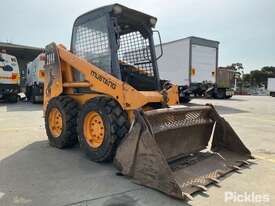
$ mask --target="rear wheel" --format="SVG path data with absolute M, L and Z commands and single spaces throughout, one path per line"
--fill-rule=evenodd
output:
M 41 97 L 40 88 L 38 86 L 34 85 L 30 87 L 30 101 L 34 104 L 41 103 L 42 101 L 41 102 Z
M 121 140 L 127 133 L 129 129 L 129 123 L 127 114 L 120 106 L 116 101 L 110 98 L 106 97 L 96 97 L 84 105 L 82 110 L 79 114 L 78 126 L 79 142 L 81 147 L 90 159 L 97 162 L 110 161 L 112 160 L 115 154 L 118 145 Z
M 60 96 L 61 97 L 56 97 L 50 100 L 47 107 L 45 114 L 45 126 L 50 145 L 59 148 L 63 148 L 72 146 L 77 143 L 77 134 L 76 129 L 78 109 L 78 105 L 72 98 L 68 97 L 64 97 Z
M 18 95 L 16 94 L 11 94 L 11 95 L 7 97 L 7 101 L 11 103 L 15 103 L 18 102 Z
M 31 98 L 31 102 L 34 104 L 36 104 L 42 102 L 40 96 L 35 96 L 37 95 L 32 94 Z
M 214 93 L 214 97 L 217 99 L 225 99 L 226 95 L 226 93 L 225 89 L 216 89 L 218 90 Z

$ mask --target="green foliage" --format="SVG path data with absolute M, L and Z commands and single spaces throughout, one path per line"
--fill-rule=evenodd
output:
M 244 74 L 242 80 L 244 84 L 244 85 L 255 86 L 263 86 L 263 84 L 266 88 L 267 84 L 267 79 L 271 77 L 275 77 L 275 67 L 271 66 L 267 66 L 263 67 L 259 70 L 254 70 L 252 71 L 248 74 Z
M 234 63 L 225 67 L 220 67 L 218 68 L 224 69 L 233 70 L 235 74 L 235 78 L 240 79 L 240 78 L 243 74 L 244 68 L 242 63 Z

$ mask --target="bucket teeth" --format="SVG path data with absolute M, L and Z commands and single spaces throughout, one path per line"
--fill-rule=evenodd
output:
M 236 161 L 242 163 L 242 167 L 249 168 L 250 168 L 250 163 L 248 161 L 242 160 L 238 160 L 240 161 Z
M 237 170 L 241 170 L 241 168 L 235 165 L 229 167 L 232 167 L 230 168 Z
M 251 165 L 255 164 L 257 163 L 250 161 L 246 161 Z
M 243 163 L 245 165 L 249 165 L 251 164 L 247 161 L 243 160 L 238 160 L 237 162 Z
M 186 198 L 191 201 L 193 200 L 192 194 L 191 196 L 189 193 L 182 192 L 182 196 Z
M 195 184 L 191 186 L 196 187 L 204 191 L 207 191 L 207 188 L 206 187 L 202 185 Z
M 241 168 L 235 165 L 232 166 L 229 166 L 229 168 L 230 168 L 235 172 L 239 174 L 243 173 L 242 172 L 238 170 L 241 170 Z
M 220 183 L 221 182 L 217 179 L 212 177 L 207 178 L 212 181 L 216 184 Z

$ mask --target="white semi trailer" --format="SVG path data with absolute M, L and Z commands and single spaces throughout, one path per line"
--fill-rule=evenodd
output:
M 267 90 L 270 92 L 270 96 L 275 97 L 275 78 L 268 78 Z
M 20 76 L 18 63 L 16 57 L 5 53 L 0 53 L 0 99 L 3 99 L 9 102 L 17 102 L 18 98 L 18 94 L 20 90 L 20 85 L 19 87 L 20 81 Z
M 171 80 L 174 84 L 181 85 L 185 95 L 182 97 L 187 99 L 182 101 L 188 101 L 189 94 L 196 96 L 200 96 L 207 95 L 216 98 L 230 98 L 233 94 L 233 89 L 229 88 L 219 87 L 218 82 L 219 84 L 218 78 L 223 77 L 225 72 L 217 72 L 218 66 L 218 58 L 219 42 L 196 37 L 187 37 L 189 38 L 180 39 L 175 41 L 164 43 L 162 44 L 163 52 L 163 56 L 158 60 L 158 64 L 160 76 L 161 79 Z M 161 47 L 157 45 L 156 50 L 157 54 L 161 53 Z

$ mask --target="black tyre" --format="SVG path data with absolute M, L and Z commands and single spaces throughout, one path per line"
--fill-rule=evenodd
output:
M 90 101 L 85 104 L 79 114 L 78 125 L 78 131 L 80 147 L 81 147 L 89 158 L 93 161 L 99 162 L 103 162 L 112 161 L 119 143 L 124 137 L 127 133 L 129 129 L 129 124 L 128 117 L 127 113 L 123 110 L 117 102 L 111 98 L 105 97 L 96 97 Z
M 26 98 L 29 100 L 27 101 L 31 100 L 31 87 L 27 86 L 26 89 L 26 94 L 25 92 Z
M 31 102 L 34 104 L 42 103 L 42 100 L 38 97 L 40 96 L 35 96 L 33 93 L 31 97 Z
M 190 102 L 191 100 L 190 96 L 186 96 L 182 97 L 179 97 L 179 100 L 181 104 L 186 104 Z
M 39 87 L 35 86 L 32 86 L 31 88 L 30 97 L 30 101 L 34 104 L 42 103 L 40 96 Z
M 50 145 L 61 149 L 63 148 L 70 147 L 76 144 L 78 139 L 77 138 L 76 126 L 77 126 L 78 105 L 72 98 L 65 96 L 60 96 L 54 98 L 49 101 L 45 114 L 45 125 L 46 131 Z
M 218 89 L 214 94 L 214 98 L 219 99 L 225 99 L 226 95 L 226 91 L 223 89 Z
M 17 103 L 18 101 L 18 95 L 17 94 L 13 94 L 7 97 L 7 101 L 11 103 Z

